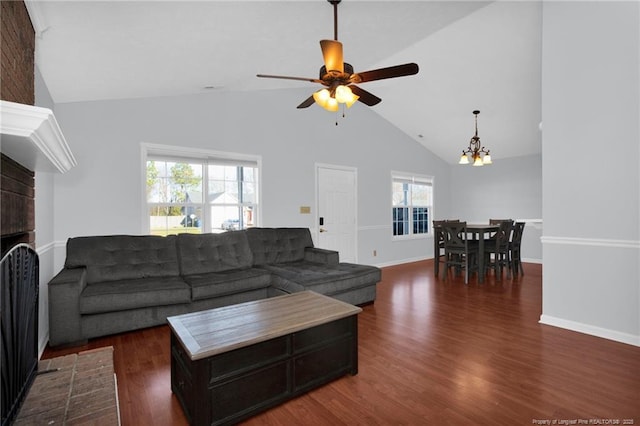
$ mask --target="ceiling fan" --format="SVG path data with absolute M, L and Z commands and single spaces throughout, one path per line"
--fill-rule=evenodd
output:
M 378 80 L 413 75 L 418 73 L 420 67 L 415 63 L 410 63 L 367 71 L 355 73 L 351 65 L 343 61 L 343 48 L 342 43 L 338 41 L 337 30 L 337 7 L 341 0 L 327 0 L 334 7 L 334 40 L 321 40 L 320 43 L 325 65 L 320 68 L 319 79 L 311 78 L 258 74 L 257 77 L 266 78 L 273 78 L 306 81 L 322 84 L 327 87 L 317 91 L 300 104 L 297 108 L 307 108 L 315 102 L 328 111 L 338 111 L 340 103 L 350 107 L 358 100 L 369 106 L 373 106 L 381 102 L 380 98 L 356 85 L 362 83 Z

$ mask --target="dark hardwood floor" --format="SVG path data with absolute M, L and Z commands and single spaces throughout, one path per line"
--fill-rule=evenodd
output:
M 599 338 L 539 324 L 542 300 L 542 265 L 524 264 L 525 275 L 515 280 L 496 281 L 492 275 L 480 286 L 473 276 L 468 286 L 461 278 L 442 281 L 433 277 L 433 260 L 384 268 L 376 303 L 365 307 L 359 318 L 359 375 L 345 377 L 250 419 L 245 425 L 380 425 L 463 424 L 529 425 L 548 420 L 557 424 L 626 424 L 640 424 L 640 348 Z M 170 389 L 169 329 L 166 325 L 144 330 L 91 340 L 88 345 L 60 350 L 46 349 L 44 359 L 107 345 L 113 346 L 122 421 L 122 425 L 185 425 L 186 421 L 179 404 Z

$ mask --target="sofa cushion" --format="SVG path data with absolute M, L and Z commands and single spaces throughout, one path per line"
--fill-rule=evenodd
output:
M 345 291 L 373 285 L 381 280 L 381 272 L 379 268 L 371 266 L 347 263 L 342 263 L 334 265 L 327 265 L 304 261 L 284 264 L 261 266 L 273 273 L 272 284 L 275 288 L 290 289 L 295 289 L 301 286 L 306 290 L 311 290 L 328 296 Z
M 183 278 L 191 287 L 192 300 L 199 300 L 249 291 L 257 289 L 269 287 L 271 282 L 271 274 L 267 271 L 259 269 L 250 268 L 248 269 L 223 271 L 203 274 L 186 275 Z
M 180 277 L 166 277 L 164 278 L 151 278 L 94 283 L 87 285 L 80 297 L 80 314 L 91 314 L 166 305 L 189 303 L 191 296 L 191 289 Z
M 313 243 L 310 232 L 308 228 L 248 228 L 246 233 L 253 256 L 253 264 L 257 266 L 259 265 L 283 263 L 294 262 L 303 260 L 305 255 L 305 248 L 309 247 L 313 247 Z
M 181 234 L 177 235 L 178 258 L 182 275 L 201 274 L 231 270 L 248 268 L 252 266 L 253 258 L 245 232 L 241 231 L 233 231 L 217 234 L 212 233 L 206 234 Z
M 115 235 L 117 236 L 95 236 L 70 238 L 67 242 L 67 255 L 64 267 L 71 268 L 86 266 L 88 283 L 155 277 L 179 276 L 175 237 Z

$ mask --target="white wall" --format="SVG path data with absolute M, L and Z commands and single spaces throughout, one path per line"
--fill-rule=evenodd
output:
M 56 177 L 54 206 L 55 236 L 59 249 L 64 251 L 63 242 L 72 236 L 124 233 L 137 234 L 146 233 L 141 220 L 143 209 L 140 142 L 258 155 L 262 157 L 262 175 L 261 226 L 297 226 L 315 228 L 315 163 L 324 163 L 358 168 L 358 262 L 372 264 L 391 264 L 432 256 L 432 243 L 428 240 L 391 243 L 391 170 L 436 176 L 436 203 L 444 215 L 449 211 L 449 166 L 377 115 L 373 109 L 357 104 L 346 112 L 346 118 L 332 114 L 314 106 L 302 111 L 295 108 L 309 93 L 308 88 L 295 90 L 252 92 L 219 92 L 188 96 L 60 104 L 56 105 L 56 116 L 79 165 L 67 173 Z M 312 206 L 312 214 L 299 214 L 299 206 Z
M 543 9 L 542 99 L 543 133 L 543 212 L 544 222 L 543 249 L 543 307 L 542 322 L 640 346 L 640 178 L 639 174 L 640 106 L 640 4 L 636 2 L 544 2 Z
M 47 284 L 58 270 L 55 265 L 54 220 L 53 211 L 54 201 L 54 174 L 45 172 L 35 172 L 35 235 L 36 249 L 39 259 L 39 349 L 41 355 L 48 340 L 49 321 L 48 314 L 48 289 Z M 42 107 L 54 109 L 54 103 L 42 78 L 38 69 L 36 67 L 35 76 L 35 104 Z
M 452 191 L 454 195 L 451 201 L 451 208 L 452 217 L 463 219 L 471 223 L 486 223 L 492 218 L 507 218 L 526 221 L 522 244 L 522 256 L 524 261 L 540 263 L 542 259 L 542 246 L 540 240 L 542 232 L 542 155 L 531 155 L 520 157 L 496 160 L 490 166 L 476 167 L 469 165 L 456 165 L 452 167 Z

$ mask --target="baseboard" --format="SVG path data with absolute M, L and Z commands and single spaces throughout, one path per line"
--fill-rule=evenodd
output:
M 379 263 L 374 264 L 374 266 L 381 268 L 385 267 L 394 266 L 421 261 L 432 259 L 433 259 L 433 255 L 429 257 L 419 257 L 407 259 L 403 259 L 394 261 Z
M 603 328 L 582 323 L 563 319 L 543 314 L 540 317 L 539 323 L 578 332 L 627 344 L 640 347 L 640 335 L 634 335 L 613 330 Z
M 38 359 L 41 359 L 49 340 L 49 332 L 47 331 L 43 337 L 39 340 L 38 347 Z
M 421 261 L 433 259 L 433 255 L 428 257 L 420 257 L 405 259 L 398 260 L 394 261 L 381 263 L 377 263 L 372 266 L 383 268 L 382 267 L 394 266 Z M 524 263 L 543 264 L 542 259 L 523 258 L 522 261 Z

